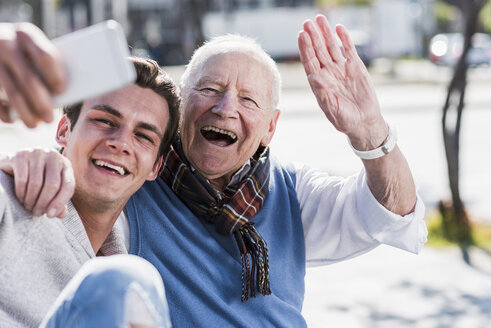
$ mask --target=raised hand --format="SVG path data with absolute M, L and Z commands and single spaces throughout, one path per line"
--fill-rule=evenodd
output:
M 14 156 L 7 156 L 0 159 L 0 169 L 13 176 L 15 185 L 15 193 L 18 200 L 27 210 L 32 211 L 35 216 L 46 214 L 50 217 L 64 217 L 67 213 L 67 209 L 66 205 L 73 195 L 75 187 L 75 179 L 70 161 L 55 150 L 36 149 L 34 150 L 26 150 L 17 152 Z
M 0 23 L 0 89 L 4 90 L 8 99 L 0 99 L 0 119 L 5 122 L 11 122 L 11 112 L 14 107 L 20 118 L 30 128 L 34 127 L 41 121 L 49 122 L 53 121 L 53 111 L 52 94 L 61 92 L 65 89 L 66 79 L 65 72 L 61 57 L 57 49 L 37 27 L 28 23 L 13 24 L 9 23 Z
M 300 57 L 312 89 L 323 112 L 337 130 L 346 134 L 355 148 L 362 150 L 374 149 L 383 143 L 388 134 L 388 128 L 381 114 L 375 91 L 367 70 L 357 54 L 355 47 L 345 27 L 341 25 L 336 26 L 336 32 L 342 44 L 343 50 L 341 50 L 336 38 L 325 16 L 319 15 L 316 19 L 318 30 L 312 21 L 308 20 L 303 24 L 303 29 L 298 36 L 298 44 L 300 52 Z

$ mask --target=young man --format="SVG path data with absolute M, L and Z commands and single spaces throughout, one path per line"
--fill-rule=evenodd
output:
M 24 209 L 15 194 L 30 195 L 14 185 L 13 179 L 5 173 L 0 172 L 0 254 L 2 261 L 0 272 L 0 321 L 2 325 L 34 327 L 39 325 L 58 295 L 85 262 L 97 256 L 128 253 L 124 242 L 122 228 L 117 222 L 123 215 L 122 210 L 130 197 L 145 181 L 156 179 L 162 162 L 161 153 L 167 150 L 176 132 L 178 120 L 178 98 L 175 85 L 154 61 L 132 58 L 137 74 L 136 82 L 123 88 L 66 108 L 57 130 L 56 139 L 59 145 L 63 147 L 62 154 L 71 162 L 75 183 L 73 196 L 69 202 L 66 217 L 62 220 L 37 217 Z M 11 164 L 6 158 L 0 166 L 8 171 Z M 52 183 L 66 185 L 74 182 L 69 176 L 67 180 Z M 53 217 L 61 213 L 62 209 L 47 212 Z M 18 171 L 14 179 L 22 179 Z M 50 177 L 44 177 L 49 180 L 57 180 Z

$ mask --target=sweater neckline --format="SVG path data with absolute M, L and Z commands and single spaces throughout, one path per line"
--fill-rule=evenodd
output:
M 65 218 L 60 219 L 67 230 L 83 248 L 87 255 L 91 258 L 95 257 L 96 255 L 93 249 L 81 219 L 72 202 L 71 201 L 67 204 L 68 212 Z M 98 256 L 107 256 L 117 254 L 128 254 L 124 242 L 124 238 L 122 228 L 115 224 L 112 228 L 108 236 L 101 247 L 97 255 Z

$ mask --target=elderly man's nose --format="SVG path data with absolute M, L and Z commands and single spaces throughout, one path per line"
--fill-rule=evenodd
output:
M 220 102 L 213 108 L 213 112 L 219 115 L 226 117 L 236 117 L 237 115 L 237 109 L 238 103 L 234 96 L 228 93 L 226 93 L 220 100 Z

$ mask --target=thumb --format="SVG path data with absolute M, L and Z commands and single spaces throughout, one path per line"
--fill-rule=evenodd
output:
M 14 175 L 13 165 L 12 164 L 11 157 L 5 154 L 0 154 L 0 169 L 4 171 L 6 173 L 12 176 Z

